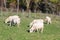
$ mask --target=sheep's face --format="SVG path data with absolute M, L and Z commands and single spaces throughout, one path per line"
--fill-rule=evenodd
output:
M 34 30 L 30 29 L 30 33 L 34 32 L 32 31 Z
M 30 30 L 30 34 L 31 33 L 34 31 L 34 27 L 33 26 Z
M 6 18 L 5 23 L 8 23 L 10 21 L 7 19 Z

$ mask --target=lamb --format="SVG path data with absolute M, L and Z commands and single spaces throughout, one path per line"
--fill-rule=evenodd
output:
M 46 16 L 45 20 L 47 24 L 51 24 L 51 18 L 48 16 Z
M 13 16 L 9 16 L 5 21 L 5 23 L 8 23 L 9 21 L 9 25 L 12 26 L 12 23 L 17 24 L 18 27 L 20 23 L 20 19 L 19 16 L 15 15 Z
M 41 34 L 43 32 L 44 24 L 42 19 L 38 19 L 40 20 L 35 20 L 37 21 L 33 24 L 32 25 L 31 29 L 28 31 L 31 33 L 35 31 L 41 30 Z

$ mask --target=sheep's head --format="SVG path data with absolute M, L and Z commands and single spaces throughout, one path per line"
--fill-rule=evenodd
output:
M 30 33 L 34 32 L 30 29 L 31 30 L 26 30 Z
M 34 32 L 35 28 L 36 27 L 30 27 L 32 28 L 28 31 L 31 33 Z
M 30 33 L 34 32 L 32 31 L 34 30 L 30 29 Z
M 9 21 L 8 17 L 5 21 L 5 23 L 8 23 Z

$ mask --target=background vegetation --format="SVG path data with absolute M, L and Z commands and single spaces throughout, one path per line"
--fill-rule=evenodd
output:
M 31 12 L 31 17 L 28 18 L 27 15 L 25 12 L 24 14 L 26 14 L 26 15 L 22 15 L 22 13 L 19 12 L 19 15 L 21 19 L 21 24 L 19 28 L 16 26 L 8 26 L 8 25 L 4 23 L 4 21 L 8 16 L 13 15 L 18 15 L 15 13 L 7 13 L 3 12 L 2 14 L 4 15 L 0 16 L 0 40 L 60 40 L 60 16 L 59 16 L 48 14 L 36 13 L 38 14 L 32 13 Z M 46 24 L 44 26 L 44 31 L 45 32 L 41 33 L 38 31 L 39 32 L 28 33 L 27 30 L 30 29 L 28 26 L 31 21 L 36 18 L 43 18 L 44 19 L 46 15 L 47 17 L 47 15 L 51 17 L 52 19 L 52 24 L 48 24 L 50 25 Z M 36 15 L 36 16 L 35 17 L 35 15 Z
M 60 40 L 60 16 L 58 16 L 60 13 L 57 13 L 60 12 L 60 0 L 43 0 L 43 1 L 42 0 L 20 0 L 20 1 L 19 0 L 8 0 L 7 1 L 6 0 L 4 1 L 4 0 L 0 0 L 0 40 Z M 28 26 L 31 21 L 34 19 L 43 18 L 44 19 L 46 16 L 50 16 L 52 18 L 52 24 L 47 25 L 47 24 L 44 24 L 44 32 L 43 33 L 41 33 L 38 31 L 38 32 L 28 33 L 27 30 L 30 29 Z M 5 20 L 8 16 L 11 16 L 11 15 L 19 15 L 20 18 L 21 18 L 21 23 L 19 28 L 17 26 L 9 26 L 7 24 L 4 23 Z M 46 8 L 50 8 L 48 11 L 49 12 L 52 11 L 52 13 L 48 13 L 46 12 L 45 14 L 44 13 L 40 12 L 41 10 L 37 10 L 37 9 L 40 9 L 38 6 L 42 5 L 40 3 L 41 3 L 43 4 L 46 5 L 46 4 L 49 4 L 50 6 Z M 54 7 L 51 6 L 49 3 L 53 4 L 54 5 Z M 31 12 L 30 11 L 28 12 L 28 10 L 32 10 Z M 45 11 L 45 8 L 42 9 Z M 58 14 L 58 15 L 54 15 L 54 14 Z M 30 5 L 30 3 L 33 3 Z M 40 4 L 37 6 L 37 4 Z M 38 12 L 36 12 L 36 9 Z M 54 11 L 54 14 L 53 14 L 53 11 Z M 18 3 L 17 1 L 19 1 Z M 45 7 L 45 6 L 42 6 Z M 18 9 L 16 10 L 16 9 Z M 52 9 L 50 10 L 50 9 Z M 57 9 L 55 10 L 55 9 Z M 21 12 L 21 11 L 23 11 Z M 33 11 L 35 11 L 33 12 Z M 31 2 L 30 1 L 31 1 Z M 52 7 L 52 8 L 51 7 Z M 7 9 L 7 10 L 6 10 Z M 24 10 L 23 9 L 24 9 Z M 53 10 L 52 10 L 53 9 Z M 17 11 L 17 12 L 16 11 Z M 57 11 L 57 12 L 56 12 Z

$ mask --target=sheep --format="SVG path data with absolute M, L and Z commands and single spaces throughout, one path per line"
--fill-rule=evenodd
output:
M 47 24 L 51 24 L 51 18 L 48 16 L 46 16 L 45 21 Z
M 20 19 L 19 16 L 15 15 L 13 16 L 9 16 L 5 21 L 5 23 L 8 23 L 8 21 L 11 27 L 12 25 L 12 23 L 17 24 L 18 27 L 20 23 Z
M 35 31 L 41 30 L 41 34 L 43 32 L 44 24 L 42 19 L 38 19 L 40 20 L 35 20 L 37 21 L 33 24 L 32 25 L 31 29 L 28 31 L 31 33 Z
M 35 23 L 39 21 L 44 21 L 41 19 L 37 19 L 33 20 L 30 24 L 29 23 L 30 27 Z

